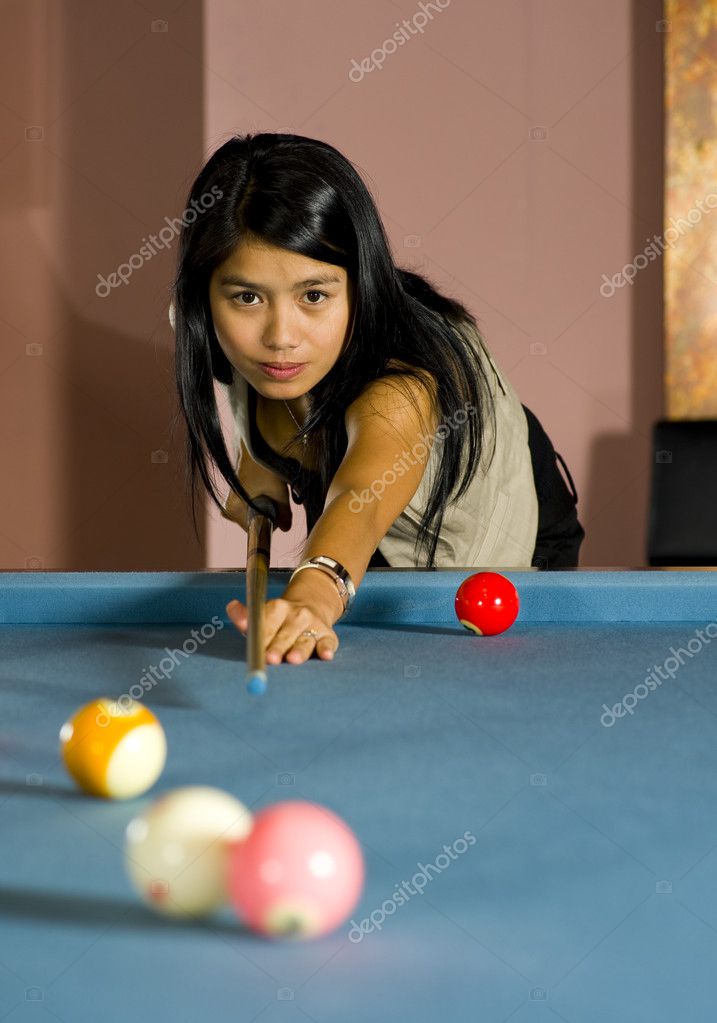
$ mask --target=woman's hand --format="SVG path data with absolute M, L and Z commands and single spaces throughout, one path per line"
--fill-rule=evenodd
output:
M 241 440 L 237 477 L 246 492 L 253 498 L 260 495 L 271 498 L 276 504 L 278 508 L 276 528 L 283 531 L 289 531 L 292 524 L 292 515 L 288 484 L 276 474 L 253 460 Z M 248 530 L 248 508 L 243 499 L 231 489 L 221 513 L 223 517 L 240 525 L 244 530 Z
M 292 513 L 288 495 L 288 489 L 287 484 L 276 486 L 269 486 L 265 485 L 259 488 L 248 488 L 251 497 L 260 495 L 272 498 L 277 506 L 277 515 L 276 528 L 287 532 L 291 529 L 292 521 Z M 222 517 L 237 523 L 248 532 L 248 506 L 234 491 L 230 491 L 221 513 Z
M 267 663 L 278 664 L 285 655 L 287 662 L 294 664 L 302 663 L 315 652 L 321 659 L 330 660 L 340 644 L 331 623 L 335 620 L 328 609 L 322 606 L 321 602 L 308 604 L 305 599 L 289 599 L 285 597 L 266 601 L 264 617 L 265 657 Z M 227 615 L 242 633 L 246 633 L 248 622 L 247 608 L 239 600 L 233 600 L 226 607 Z M 316 635 L 303 636 L 304 631 L 314 631 Z

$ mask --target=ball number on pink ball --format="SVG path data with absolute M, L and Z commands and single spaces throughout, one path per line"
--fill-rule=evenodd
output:
M 269 936 L 309 938 L 329 933 L 348 918 L 360 898 L 364 877 L 363 855 L 357 838 L 345 822 L 330 810 L 317 804 L 303 801 L 285 801 L 265 808 L 255 815 L 253 828 L 246 840 L 232 844 L 229 860 L 229 891 L 232 902 L 240 918 L 252 929 Z
M 505 631 L 514 623 L 519 611 L 519 598 L 517 590 L 510 580 L 498 573 L 492 572 L 480 572 L 470 576 L 461 583 L 456 594 L 455 609 L 459 621 L 468 629 L 482 636 L 496 635 Z

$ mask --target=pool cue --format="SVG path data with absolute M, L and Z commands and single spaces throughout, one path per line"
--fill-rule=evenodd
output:
M 270 552 L 272 532 L 277 520 L 278 506 L 273 500 L 265 496 L 253 498 L 254 503 L 262 508 L 261 513 L 248 505 L 247 519 L 248 531 L 246 573 L 246 599 L 248 616 L 246 674 L 248 692 L 253 695 L 263 695 L 267 686 L 264 643 L 264 616 L 270 559 Z

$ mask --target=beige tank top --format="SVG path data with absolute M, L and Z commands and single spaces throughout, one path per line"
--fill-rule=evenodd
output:
M 459 501 L 446 507 L 436 549 L 435 566 L 442 568 L 525 568 L 531 565 L 537 536 L 538 506 L 528 440 L 528 425 L 522 406 L 512 386 L 502 375 L 474 329 L 467 325 L 464 330 L 478 358 L 482 360 L 495 406 L 495 423 L 487 421 L 481 463 L 468 488 Z M 432 478 L 440 463 L 443 442 L 436 438 L 421 482 L 412 499 L 379 544 L 380 550 L 391 567 L 425 567 L 415 561 L 414 546 L 420 522 L 430 494 Z
M 529 447 L 527 421 L 520 402 L 510 383 L 502 375 L 474 329 L 467 325 L 465 332 L 477 356 L 483 363 L 495 406 L 495 431 L 492 422 L 487 421 L 481 463 L 461 501 L 446 506 L 435 555 L 435 566 L 442 568 L 525 568 L 531 565 L 537 534 L 538 506 Z M 422 480 L 412 499 L 378 545 L 390 567 L 425 567 L 425 551 L 420 562 L 416 562 L 414 548 L 419 526 L 430 494 L 432 482 L 440 464 L 442 440 L 436 437 Z M 254 459 L 273 471 L 252 449 L 248 419 L 248 396 L 246 379 L 235 372 L 233 384 L 225 386 L 234 421 L 233 452 L 238 452 L 240 439 Z M 443 428 L 462 428 L 457 419 L 452 427 L 448 424 Z

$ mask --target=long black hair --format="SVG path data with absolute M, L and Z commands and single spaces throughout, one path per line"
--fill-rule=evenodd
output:
M 209 282 L 214 269 L 226 260 L 245 237 L 251 236 L 319 261 L 343 267 L 354 287 L 352 334 L 334 366 L 310 391 L 310 414 L 296 438 L 305 436 L 316 449 L 321 506 L 347 447 L 344 412 L 372 379 L 407 374 L 423 384 L 425 370 L 434 377 L 439 421 L 449 420 L 457 410 L 473 406 L 463 429 L 443 430 L 441 468 L 436 472 L 416 540 L 416 564 L 425 550 L 427 566 L 432 567 L 446 504 L 462 497 L 482 459 L 486 424 L 495 415 L 485 371 L 467 335 L 481 338 L 475 320 L 460 302 L 439 294 L 422 275 L 396 266 L 375 203 L 356 169 L 337 149 L 322 141 L 292 134 L 264 133 L 232 137 L 209 158 L 191 187 L 186 207 L 199 212 L 181 231 L 177 272 L 173 284 L 176 342 L 176 381 L 187 430 L 188 475 L 193 519 L 196 531 L 196 498 L 199 479 L 219 509 L 223 506 L 213 476 L 214 469 L 248 505 L 255 507 L 237 477 L 224 440 L 213 383 L 231 384 L 234 372 L 215 336 L 209 300 Z M 403 368 L 386 366 L 391 359 L 401 361 Z

